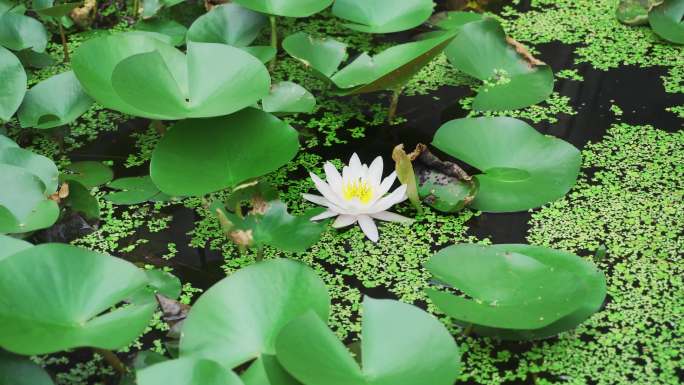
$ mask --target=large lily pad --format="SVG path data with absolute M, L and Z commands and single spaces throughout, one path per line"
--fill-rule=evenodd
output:
M 289 0 L 285 1 L 279 0 L 234 0 L 234 2 L 245 7 L 261 13 L 272 15 L 291 17 L 308 17 L 321 11 L 331 5 L 334 0 Z
M 27 92 L 18 113 L 19 120 L 22 127 L 31 127 L 45 129 L 64 125 L 72 122 L 88 110 L 93 103 L 92 99 L 86 94 L 72 71 L 68 71 L 49 78 L 39 83 Z
M 368 33 L 388 33 L 401 31 L 413 28 L 420 25 L 428 19 L 432 13 L 434 5 L 433 0 L 336 0 L 332 9 L 333 15 L 351 22 L 343 24 L 346 28 Z
M 199 298 L 190 311 L 184 324 L 180 347 L 181 358 L 191 356 L 211 359 L 230 369 L 264 354 L 274 355 L 276 337 L 282 328 L 294 319 L 309 311 L 313 312 L 322 319 L 327 319 L 330 303 L 330 299 L 325 285 L 312 269 L 302 263 L 285 259 L 278 259 L 258 263 L 241 269 L 215 285 Z
M 290 373 L 305 385 L 379 385 L 383 384 L 404 385 L 426 384 L 435 385 L 452 385 L 459 374 L 459 350 L 451 335 L 441 323 L 431 315 L 414 306 L 391 300 L 376 300 L 365 296 L 362 310 L 361 367 L 320 317 L 311 312 L 293 321 L 282 330 L 277 340 L 276 347 L 278 360 Z
M 340 65 L 347 57 L 347 45 L 332 38 L 321 38 L 312 36 L 302 32 L 298 32 L 285 38 L 282 43 L 283 49 L 290 55 L 303 63 L 305 66 L 310 67 L 314 70 L 322 77 L 326 79 L 338 71 Z
M 147 281 L 144 273 L 133 265 L 120 259 L 64 244 L 44 244 L 26 249 L 0 260 L 0 322 L 3 326 L 0 330 L 0 345 L 13 352 L 26 355 L 45 354 L 82 346 L 116 349 L 123 347 L 137 337 L 149 323 L 156 305 L 153 301 L 144 304 L 123 306 L 115 310 L 103 313 L 146 285 Z
M 431 38 L 414 42 L 406 43 L 391 47 L 372 57 L 364 53 L 331 77 L 332 82 L 338 87 L 340 94 L 356 94 L 387 90 L 394 90 L 403 86 L 421 69 L 427 64 L 447 46 L 454 37 L 455 32 L 448 31 Z
M 488 212 L 511 212 L 531 209 L 564 196 L 575 183 L 580 169 L 581 157 L 579 150 L 563 140 L 550 136 L 542 135 L 526 123 L 518 119 L 506 117 L 494 117 L 492 118 L 466 118 L 449 121 L 439 128 L 432 143 L 435 147 L 480 170 L 481 174 L 475 176 L 479 184 L 479 191 L 472 203 L 473 208 Z
M 300 85 L 292 82 L 284 81 L 272 85 L 269 95 L 262 99 L 262 107 L 264 111 L 274 113 L 309 113 L 313 111 L 317 102 L 314 97 L 310 92 Z
M 136 376 L 138 385 L 187 385 L 191 384 L 212 385 L 244 385 L 239 377 L 233 372 L 223 367 L 214 361 L 204 359 L 182 358 L 180 359 L 170 360 L 153 365 L 137 371 Z
M 27 76 L 21 63 L 15 55 L 7 49 L 0 47 L 0 83 L 2 86 L 0 89 L 0 121 L 8 121 L 20 106 L 26 92 L 27 80 Z
M 458 34 L 445 50 L 448 59 L 456 68 L 482 81 L 483 84 L 473 102 L 473 108 L 477 110 L 506 110 L 522 108 L 545 100 L 553 92 L 554 78 L 550 67 L 532 57 L 522 46 L 507 39 L 504 30 L 496 20 L 489 18 L 483 20 L 466 23 L 458 30 Z
M 46 30 L 42 23 L 35 19 L 10 9 L 0 9 L 0 45 L 14 51 L 19 51 L 25 49 L 31 49 L 37 52 L 43 52 L 47 45 L 48 35 Z
M 270 78 L 267 70 L 257 58 L 237 48 L 222 44 L 189 42 L 187 57 L 170 45 L 152 37 L 138 33 L 125 33 L 92 39 L 84 42 L 74 54 L 73 63 L 74 72 L 88 93 L 102 105 L 130 114 L 155 119 L 182 119 L 192 117 L 209 117 L 226 115 L 254 104 L 269 92 Z M 142 89 L 138 84 L 147 84 Z
M 236 4 L 229 3 L 217 6 L 207 13 L 197 18 L 189 28 L 187 37 L 188 41 L 212 43 L 219 43 L 231 45 L 237 47 L 245 47 L 251 44 L 258 36 L 261 30 L 265 27 L 268 22 L 267 16 Z
M 426 266 L 438 280 L 462 291 L 469 299 L 433 289 L 427 289 L 428 295 L 437 306 L 463 326 L 472 325 L 474 331 L 481 335 L 498 337 L 504 339 L 536 339 L 549 337 L 575 327 L 599 309 L 606 295 L 606 282 L 603 273 L 590 263 L 573 254 L 544 247 L 518 244 L 506 244 L 489 246 L 462 244 L 445 248 L 430 259 Z
M 43 368 L 32 361 L 27 357 L 18 356 L 4 351 L 0 348 L 0 384 L 7 385 L 53 385 L 54 383 L 49 375 Z
M 664 39 L 677 44 L 684 44 L 684 0 L 666 0 L 660 5 L 655 7 L 650 11 L 648 19 L 652 28 L 658 35 Z
M 237 113 L 219 118 L 188 120 L 180 122 L 173 126 L 158 144 L 153 153 L 150 168 L 150 176 L 161 191 L 172 196 L 193 195 L 199 196 L 212 192 L 235 186 L 239 183 L 271 172 L 290 161 L 298 151 L 299 145 L 297 132 L 287 124 L 270 114 L 257 109 L 249 108 Z
M 15 253 L 28 248 L 33 247 L 33 245 L 23 240 L 16 238 L 0 234 L 0 260 L 5 258 Z

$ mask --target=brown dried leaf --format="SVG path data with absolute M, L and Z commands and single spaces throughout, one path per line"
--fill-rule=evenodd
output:
M 187 305 L 175 300 L 169 298 L 157 293 L 155 296 L 162 312 L 162 317 L 164 321 L 168 323 L 171 328 L 172 328 L 177 324 L 181 322 L 186 318 L 191 306 Z
M 523 57 L 524 60 L 532 67 L 538 66 L 545 65 L 545 63 L 534 57 L 525 46 L 521 43 L 512 38 L 507 36 L 506 40 L 508 44 L 515 48 L 516 52 Z
M 68 198 L 69 194 L 69 187 L 68 183 L 63 183 L 57 191 L 49 196 L 48 199 L 55 201 L 56 203 L 60 203 L 62 199 Z
M 69 17 L 73 20 L 75 24 L 82 28 L 86 28 L 90 26 L 94 20 L 96 15 L 97 5 L 97 0 L 85 0 L 82 6 L 74 9 L 70 12 Z
M 253 243 L 253 233 L 251 229 L 247 230 L 238 230 L 232 231 L 228 234 L 232 241 L 238 245 L 244 247 L 250 247 Z

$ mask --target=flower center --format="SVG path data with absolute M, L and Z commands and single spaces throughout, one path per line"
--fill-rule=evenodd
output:
M 345 200 L 351 200 L 357 197 L 363 204 L 368 203 L 372 199 L 373 195 L 373 191 L 372 187 L 368 183 L 368 182 L 359 179 L 345 183 L 342 190 L 343 196 Z

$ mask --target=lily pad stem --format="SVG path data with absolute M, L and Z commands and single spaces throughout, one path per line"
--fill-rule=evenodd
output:
M 133 3 L 133 11 L 132 15 L 133 19 L 137 19 L 138 15 L 138 11 L 140 6 L 139 4 L 139 0 L 134 0 Z
M 64 53 L 64 62 L 67 63 L 70 61 L 69 51 L 68 48 L 68 44 L 63 26 L 62 27 L 61 21 L 58 21 L 59 30 L 62 44 Z
M 403 87 L 401 87 L 394 90 L 391 97 L 390 104 L 388 112 L 388 122 L 391 123 L 394 119 L 396 115 L 397 108 L 399 100 Z
M 277 24 L 276 15 L 271 15 L 269 16 L 271 28 L 271 46 L 275 49 L 276 53 L 274 57 L 271 61 L 269 65 L 269 70 L 272 71 L 274 70 L 277 61 L 278 47 Z
M 111 351 L 106 349 L 94 348 L 94 351 L 102 356 L 109 365 L 116 370 L 119 374 L 124 375 L 129 372 L 126 367 L 121 361 L 116 354 Z

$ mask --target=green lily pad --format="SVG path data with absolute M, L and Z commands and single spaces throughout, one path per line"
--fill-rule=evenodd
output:
M 0 348 L 0 384 L 7 385 L 53 385 L 54 383 L 49 375 L 43 368 L 32 361 L 27 357 L 18 356 L 4 351 Z
M 100 206 L 97 198 L 91 194 L 90 190 L 75 180 L 71 180 L 68 182 L 69 188 L 69 194 L 64 201 L 65 206 L 70 207 L 72 211 L 81 213 L 85 219 L 92 220 L 96 220 L 100 218 Z
M 60 209 L 56 202 L 49 200 L 42 200 L 35 206 L 23 220 L 21 220 L 14 216 L 10 210 L 0 204 L 0 233 L 25 233 L 50 227 L 57 221 L 60 213 Z
M 472 202 L 477 193 L 478 187 L 476 181 L 463 181 L 453 176 L 444 174 L 438 171 L 421 166 L 417 168 L 418 194 L 425 203 L 440 211 L 450 213 L 454 213 L 461 210 Z
M 650 24 L 653 30 L 662 38 L 673 43 L 680 44 L 684 44 L 684 0 L 665 0 L 662 4 L 653 8 L 650 12 L 648 18 Z
M 212 43 L 219 43 L 231 45 L 237 47 L 245 47 L 250 45 L 258 36 L 261 30 L 265 27 L 268 22 L 267 16 L 236 4 L 229 3 L 215 6 L 212 10 L 196 19 L 190 27 L 188 31 L 188 41 Z
M 433 289 L 426 290 L 431 300 L 443 311 L 462 325 L 471 325 L 476 333 L 486 336 L 493 336 L 504 339 L 535 339 L 546 338 L 575 327 L 599 309 L 606 295 L 606 283 L 604 274 L 590 263 L 573 254 L 544 247 L 518 244 L 506 244 L 490 246 L 463 244 L 444 249 L 431 258 L 426 267 L 438 280 L 458 289 L 470 298 L 459 297 L 453 294 Z
M 310 67 L 314 70 L 322 77 L 326 79 L 338 71 L 340 65 L 347 57 L 347 45 L 332 38 L 320 38 L 314 37 L 303 32 L 298 32 L 287 37 L 283 40 L 282 45 L 283 49 L 290 55 L 303 63 L 305 66 Z
M 432 144 L 446 153 L 482 171 L 476 178 L 479 184 L 479 191 L 471 206 L 484 212 L 514 212 L 535 208 L 564 196 L 574 185 L 578 176 L 581 162 L 580 151 L 570 144 L 555 137 L 543 135 L 521 120 L 505 117 L 467 118 L 453 120 L 440 127 L 434 137 Z
M 268 46 L 250 46 L 248 47 L 239 47 L 239 48 L 255 57 L 261 61 L 262 63 L 266 63 L 274 59 L 278 51 L 274 47 Z
M 663 0 L 621 0 L 616 10 L 616 16 L 620 22 L 629 25 L 642 25 L 648 23 L 648 15 L 651 9 L 655 6 L 663 3 Z
M 152 200 L 165 200 L 169 197 L 161 192 L 158 187 L 154 184 L 149 176 L 142 176 L 140 177 L 130 177 L 117 179 L 109 183 L 107 187 L 121 191 L 109 193 L 103 197 L 105 199 L 119 205 L 130 205 L 137 204 Z
M 474 12 L 458 11 L 453 11 L 451 12 L 445 12 L 437 14 L 430 19 L 431 23 L 440 28 L 447 30 L 460 29 L 464 25 L 471 22 L 482 20 L 484 16 L 482 14 Z
M 289 17 L 307 17 L 317 13 L 323 10 L 332 4 L 333 0 L 290 0 L 286 1 L 278 0 L 234 0 L 233 2 L 253 10 L 264 14 Z
M 107 183 L 113 179 L 113 172 L 111 168 L 98 161 L 82 161 L 78 162 L 75 162 L 65 167 L 64 171 L 60 176 L 61 181 L 76 181 L 80 183 L 88 189 L 102 185 Z
M 276 357 L 272 355 L 262 354 L 261 357 L 254 361 L 245 372 L 241 373 L 241 378 L 245 385 L 302 385 L 302 383 L 298 381 L 287 372 L 278 361 Z
M 260 247 L 267 245 L 286 251 L 295 252 L 303 252 L 319 240 L 321 234 L 325 228 L 325 223 L 311 221 L 312 217 L 322 212 L 319 208 L 300 216 L 294 216 L 288 213 L 286 205 L 280 201 L 271 201 L 264 204 L 268 205 L 263 214 L 250 214 L 242 218 L 234 214 L 226 213 L 226 215 L 233 224 L 235 230 L 250 232 L 251 240 L 250 246 Z
M 243 383 L 235 373 L 223 367 L 214 361 L 205 359 L 181 358 L 180 359 L 170 360 L 153 365 L 137 371 L 136 376 L 138 385 L 186 385 L 190 384 L 213 385 L 243 385 Z
M 0 121 L 8 121 L 20 106 L 26 92 L 27 80 L 27 76 L 21 63 L 17 57 L 10 51 L 0 46 L 0 84 L 4 85 L 0 89 Z
M 241 182 L 264 175 L 275 170 L 293 159 L 299 148 L 298 133 L 291 126 L 268 113 L 257 109 L 247 108 L 237 113 L 217 118 L 186 120 L 175 124 L 160 141 L 153 152 L 150 168 L 150 176 L 161 191 L 172 196 L 194 195 L 199 196 L 212 192 L 236 186 Z
M 153 17 L 163 9 L 172 7 L 183 2 L 183 0 L 141 0 L 142 8 L 142 12 L 141 16 L 145 19 Z
M 66 16 L 68 16 L 71 11 L 83 5 L 81 2 L 65 3 L 54 5 L 54 1 L 50 1 L 45 3 L 38 6 L 40 7 L 33 10 L 37 13 L 37 14 L 44 17 L 53 18 L 60 18 Z M 34 2 L 34 7 L 37 4 Z
M 434 4 L 432 0 L 403 0 L 399 1 L 391 0 L 336 0 L 332 9 L 333 15 L 351 22 L 343 24 L 346 28 L 368 33 L 389 33 L 407 30 L 418 26 L 427 20 L 433 12 Z
M 74 121 L 89 109 L 94 102 L 84 91 L 79 82 L 72 71 L 68 71 L 49 78 L 39 83 L 27 92 L 18 113 L 19 120 L 22 127 L 31 127 L 45 129 L 65 125 Z
M 536 60 L 528 53 L 522 54 L 511 44 L 507 40 L 504 30 L 496 20 L 489 18 L 479 21 L 469 22 L 460 28 L 456 37 L 445 50 L 448 60 L 459 70 L 482 81 L 483 85 L 473 101 L 473 108 L 477 110 L 508 110 L 526 107 L 543 101 L 552 93 L 554 84 L 553 74 L 550 67 Z
M 101 37 L 86 41 L 77 49 L 73 59 L 74 72 L 88 93 L 102 105 L 130 114 L 155 119 L 182 119 L 192 117 L 209 117 L 226 115 L 254 104 L 269 92 L 270 78 L 267 70 L 257 58 L 237 48 L 222 44 L 189 42 L 187 57 L 173 47 L 149 36 L 128 33 Z M 147 84 L 143 89 L 139 84 Z
M 159 33 L 170 37 L 170 44 L 177 46 L 184 45 L 186 38 L 187 28 L 181 24 L 173 20 L 158 18 L 140 21 L 133 26 L 136 30 Z
M 433 316 L 414 306 L 391 300 L 377 300 L 365 296 L 362 310 L 361 367 L 320 317 L 310 312 L 298 318 L 283 328 L 277 339 L 276 348 L 278 359 L 288 372 L 305 384 L 348 385 L 378 385 L 382 384 L 405 385 L 425 384 L 436 385 L 452 385 L 459 374 L 459 350 L 448 330 Z
M 34 246 L 30 243 L 20 239 L 1 234 L 0 235 L 0 260 L 10 256 L 15 253 L 28 248 L 32 247 Z
M 331 81 L 339 88 L 338 93 L 345 95 L 365 93 L 387 90 L 393 90 L 401 87 L 445 48 L 454 37 L 455 32 L 448 31 L 431 38 L 414 42 L 406 43 L 391 47 L 372 57 L 364 53 L 331 77 Z
M 16 56 L 25 67 L 30 67 L 39 69 L 48 67 L 53 65 L 57 62 L 50 54 L 43 52 L 36 52 L 30 49 L 25 49 L 20 51 L 15 52 Z M 24 85 L 24 92 L 26 87 Z
M 147 284 L 145 274 L 133 265 L 121 259 L 64 244 L 53 243 L 40 245 L 20 251 L 0 261 L 0 321 L 3 326 L 0 330 L 0 344 L 7 350 L 23 355 L 45 354 L 83 346 L 111 349 L 121 348 L 140 335 L 151 319 L 157 304 L 152 302 L 141 305 L 130 304 L 109 312 L 103 313 Z
M 29 217 L 38 203 L 46 199 L 45 185 L 38 176 L 23 168 L 17 166 L 6 164 L 0 164 L 0 185 L 4 187 L 0 191 L 0 207 L 4 207 L 17 221 L 22 221 Z
M 292 82 L 284 81 L 272 85 L 269 95 L 262 99 L 262 107 L 264 111 L 274 113 L 310 113 L 314 110 L 316 103 L 314 96 L 307 90 L 298 84 Z
M 14 51 L 18 51 L 29 48 L 37 52 L 44 52 L 47 45 L 48 37 L 47 31 L 41 22 L 35 19 L 18 12 L 15 12 L 11 9 L 0 11 L 0 46 L 10 49 Z
M 46 157 L 21 148 L 7 137 L 0 135 L 0 139 L 3 143 L 0 143 L 0 164 L 6 164 L 22 168 L 36 176 L 43 182 L 44 186 L 42 192 L 46 194 L 50 194 L 57 190 L 58 184 L 58 170 L 53 161 Z
M 229 369 L 265 354 L 273 355 L 275 351 L 275 341 L 281 329 L 292 320 L 309 311 L 315 312 L 320 319 L 327 319 L 330 305 L 330 298 L 324 283 L 311 268 L 300 262 L 286 259 L 275 259 L 254 264 L 239 270 L 217 283 L 201 296 L 192 307 L 184 323 L 180 346 L 180 357 L 200 357 L 214 360 Z

